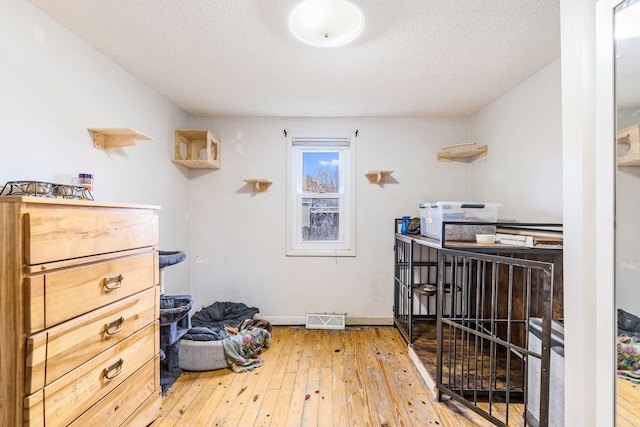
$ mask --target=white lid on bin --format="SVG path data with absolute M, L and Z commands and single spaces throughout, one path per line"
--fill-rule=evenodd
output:
M 482 209 L 486 207 L 499 207 L 503 205 L 500 203 L 478 202 L 462 202 L 446 201 L 441 202 L 429 202 L 423 203 L 418 206 L 421 208 L 435 208 L 440 207 L 444 209 L 449 209 L 453 207 L 460 208 L 465 208 L 474 209 L 472 208 Z

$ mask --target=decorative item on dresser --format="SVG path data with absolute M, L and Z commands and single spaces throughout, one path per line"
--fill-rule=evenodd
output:
M 161 394 L 159 375 L 159 280 L 157 247 L 159 238 L 158 207 L 27 196 L 2 196 L 0 202 L 0 348 L 0 426 L 119 425 L 148 425 L 160 414 Z

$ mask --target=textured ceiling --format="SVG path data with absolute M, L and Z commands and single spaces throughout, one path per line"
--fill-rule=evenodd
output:
M 352 0 L 365 14 L 365 27 L 360 37 L 350 45 L 339 48 L 323 48 L 306 45 L 289 33 L 287 22 L 289 12 L 298 0 L 29 0 L 34 4 L 113 61 L 193 116 L 304 117 L 447 117 L 471 115 L 544 67 L 560 56 L 559 0 Z

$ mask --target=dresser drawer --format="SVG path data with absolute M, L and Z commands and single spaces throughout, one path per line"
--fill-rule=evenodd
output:
M 162 390 L 160 386 L 130 417 L 122 425 L 122 427 L 131 427 L 148 426 L 157 419 L 160 415 L 162 407 Z
M 43 206 L 30 207 L 24 216 L 25 238 L 25 262 L 30 265 L 50 262 L 149 246 L 157 246 L 159 238 L 158 217 L 153 209 L 126 209 L 91 208 L 72 206 Z
M 159 348 L 159 231 L 158 206 L 70 199 L 12 195 L 0 198 L 0 426 L 67 426 L 108 395 L 115 402 L 113 408 L 126 408 L 117 416 L 120 426 L 132 420 L 148 423 L 158 416 L 161 393 L 158 358 Z
M 29 276 L 25 278 L 25 288 L 28 295 L 25 324 L 28 333 L 33 333 L 58 324 L 156 285 L 155 258 L 153 250 L 139 255 L 108 260 L 101 262 Z
M 159 307 L 159 287 L 154 287 L 94 311 L 27 338 L 27 359 L 25 377 L 25 392 L 30 394 L 50 383 L 146 326 L 154 322 L 158 317 Z
M 26 419 L 35 420 L 40 418 L 39 414 L 30 412 L 43 410 L 46 427 L 59 426 L 66 426 L 123 382 L 149 361 L 155 358 L 157 354 L 157 337 L 159 333 L 159 323 L 157 321 L 119 343 L 45 387 L 43 391 L 43 404 L 37 404 L 37 398 L 33 399 L 29 396 L 25 399 Z M 40 391 L 34 395 L 40 395 Z
M 154 392 L 160 388 L 159 380 L 156 377 L 155 372 L 160 363 L 159 356 L 157 356 L 147 363 L 130 377 L 73 422 L 69 427 L 100 426 L 119 426 L 123 424 L 129 416 L 138 410 L 150 396 L 155 396 Z

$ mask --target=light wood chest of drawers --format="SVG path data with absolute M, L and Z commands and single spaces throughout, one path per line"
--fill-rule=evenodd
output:
M 0 196 L 0 426 L 31 426 L 148 425 L 160 414 L 161 394 L 159 371 L 159 280 L 157 247 L 159 238 L 158 207 L 35 197 Z

